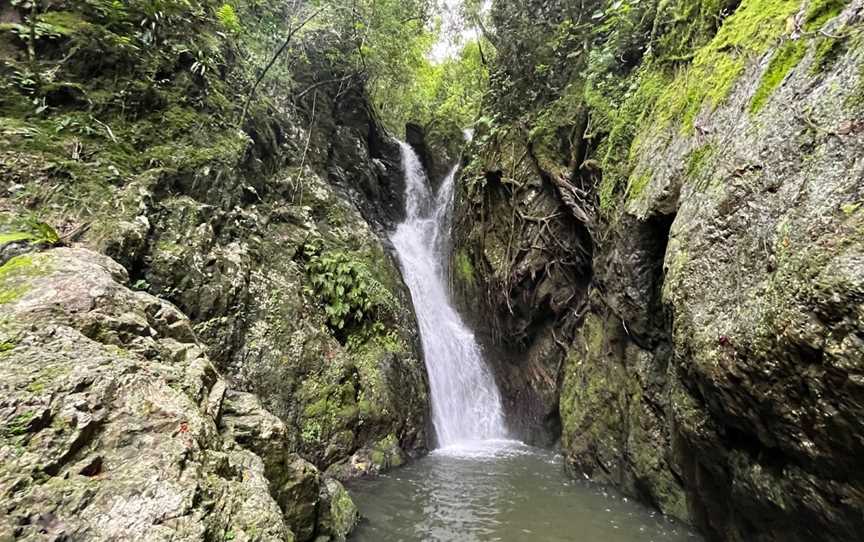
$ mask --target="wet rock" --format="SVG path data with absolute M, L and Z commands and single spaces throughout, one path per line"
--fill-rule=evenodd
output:
M 728 3 L 725 18 L 699 16 L 670 24 L 663 14 L 686 3 L 651 1 L 633 9 L 625 34 L 646 39 L 594 41 L 588 54 L 577 47 L 572 58 L 588 59 L 567 76 L 562 63 L 548 74 L 522 74 L 541 85 L 563 76 L 571 80 L 561 97 L 513 99 L 535 88 L 525 83 L 494 96 L 494 134 L 480 123 L 473 163 L 467 167 L 457 211 L 456 283 L 466 300 L 482 299 L 502 337 L 521 337 L 531 353 L 540 350 L 550 328 L 564 356 L 554 380 L 559 391 L 563 450 L 570 473 L 613 483 L 664 512 L 693 522 L 711 541 L 852 540 L 862 529 L 862 482 L 852 465 L 861 454 L 862 290 L 862 150 L 860 47 L 804 39 L 787 21 L 800 19 L 805 30 L 824 36 L 860 23 L 860 3 L 771 4 L 775 12 L 750 3 Z M 571 297 L 543 319 L 523 310 L 523 301 L 544 291 L 539 267 L 526 275 L 519 263 L 531 263 L 532 246 L 559 257 L 590 246 L 590 269 Z M 503 1 L 495 11 L 509 44 L 528 42 L 537 25 L 521 25 L 514 14 L 529 8 Z M 589 246 L 555 231 L 559 243 L 545 240 L 555 209 L 570 213 L 590 235 Z M 507 52 L 500 51 L 499 77 L 521 74 L 523 61 Z M 562 3 L 544 2 L 540 24 L 559 24 Z M 700 97 L 706 81 L 711 92 L 727 77 L 722 96 Z M 598 83 L 605 74 L 621 83 L 622 94 Z M 677 75 L 668 81 L 663 57 L 673 55 Z M 748 43 L 749 55 L 729 52 L 735 40 Z M 769 39 L 746 26 L 761 17 Z M 530 212 L 543 198 L 551 201 L 546 213 Z M 725 60 L 736 67 L 725 75 L 715 68 Z M 545 55 L 546 49 L 529 45 L 527 55 Z M 527 373 L 529 365 L 518 361 L 517 375 Z M 684 72 L 690 86 L 678 86 Z
M 224 413 L 221 419 L 223 434 L 232 439 L 241 447 L 252 452 L 262 460 L 270 493 L 279 505 L 286 522 L 299 541 L 326 539 L 336 541 L 345 539 L 357 522 L 357 510 L 346 490 L 336 480 L 322 477 L 316 467 L 291 451 L 291 443 L 286 426 L 276 417 L 263 408 L 256 395 L 231 390 L 226 394 L 224 405 Z
M 292 529 L 299 541 L 311 540 L 315 532 L 321 480 L 319 471 L 310 463 L 295 454 L 284 458 L 284 462 L 280 467 L 277 477 L 271 477 L 271 486 L 274 496 L 282 509 L 287 523 Z
M 318 521 L 318 528 L 319 536 L 315 541 L 329 540 L 336 542 L 344 541 L 359 521 L 359 512 L 342 484 L 336 480 L 328 478 L 321 484 L 320 507 Z
M 303 204 L 276 204 L 226 212 L 184 196 L 162 201 L 143 275 L 149 290 L 175 302 L 195 322 L 195 330 L 220 368 L 233 376 L 236 386 L 259 395 L 265 407 L 289 427 L 283 436 L 288 450 L 302 454 L 322 470 L 352 455 L 355 451 L 395 432 L 407 454 L 420 453 L 425 447 L 425 371 L 417 353 L 417 333 L 408 296 L 394 262 L 362 215 L 313 172 L 297 172 L 303 185 Z M 379 315 L 375 334 L 353 329 L 353 339 L 334 332 L 304 266 L 312 251 L 340 253 L 372 271 L 370 276 L 388 302 L 388 315 Z
M 400 447 L 395 435 L 388 436 L 368 447 L 362 448 L 345 460 L 333 465 L 327 470 L 327 474 L 339 480 L 348 480 L 352 478 L 375 476 L 392 468 L 398 467 L 405 463 L 406 455 Z

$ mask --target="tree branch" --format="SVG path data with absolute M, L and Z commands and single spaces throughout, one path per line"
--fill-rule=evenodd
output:
M 326 9 L 322 7 L 310 15 L 295 27 L 289 28 L 289 32 L 284 42 L 271 59 L 265 68 L 258 77 L 244 103 L 240 119 L 237 126 L 241 128 L 247 115 L 249 103 L 257 90 L 261 82 L 280 56 L 287 48 L 294 35 L 313 19 Z
M 295 101 L 299 100 L 308 93 L 318 88 L 329 84 L 345 82 L 354 76 L 354 74 L 349 74 L 342 77 L 317 82 L 311 85 L 295 96 L 294 99 Z

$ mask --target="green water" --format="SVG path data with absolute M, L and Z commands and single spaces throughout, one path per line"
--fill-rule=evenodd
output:
M 514 542 L 698 542 L 702 540 L 683 527 L 632 501 L 598 487 L 569 479 L 563 474 L 561 458 L 553 453 L 514 443 L 497 442 L 469 449 L 455 449 L 433 452 L 429 456 L 374 480 L 355 481 L 348 488 L 365 518 L 351 540 L 364 542 L 435 541 L 482 542 L 491 541 Z

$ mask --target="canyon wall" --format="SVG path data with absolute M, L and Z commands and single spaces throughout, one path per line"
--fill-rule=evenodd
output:
M 538 443 L 559 440 L 570 474 L 613 484 L 668 514 L 694 524 L 711 540 L 853 540 L 864 527 L 864 485 L 854 465 L 862 451 L 864 392 L 864 214 L 862 2 L 749 0 L 740 1 L 568 2 L 501 0 L 493 8 L 497 54 L 490 95 L 463 170 L 457 202 L 454 285 L 465 309 L 482 304 L 474 323 L 483 328 L 516 432 Z

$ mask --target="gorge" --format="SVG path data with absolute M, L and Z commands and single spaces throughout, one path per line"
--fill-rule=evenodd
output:
M 791 542 L 859 540 L 864 521 L 864 228 L 864 0 L 355 0 L 14 0 L 0 4 L 0 540 L 290 541 L 469 540 Z
M 406 218 L 392 236 L 415 307 L 430 384 L 430 401 L 437 448 L 427 457 L 382 479 L 352 482 L 350 490 L 366 519 L 357 531 L 355 539 L 372 541 L 409 539 L 477 541 L 488 539 L 565 541 L 572 540 L 634 541 L 639 540 L 698 540 L 684 526 L 665 521 L 616 494 L 576 482 L 562 482 L 560 475 L 560 456 L 508 438 L 499 392 L 473 334 L 453 309 L 445 289 L 455 170 L 450 170 L 434 195 L 417 155 L 408 144 L 402 143 L 402 168 L 406 177 Z M 573 519 L 575 502 L 580 515 Z

